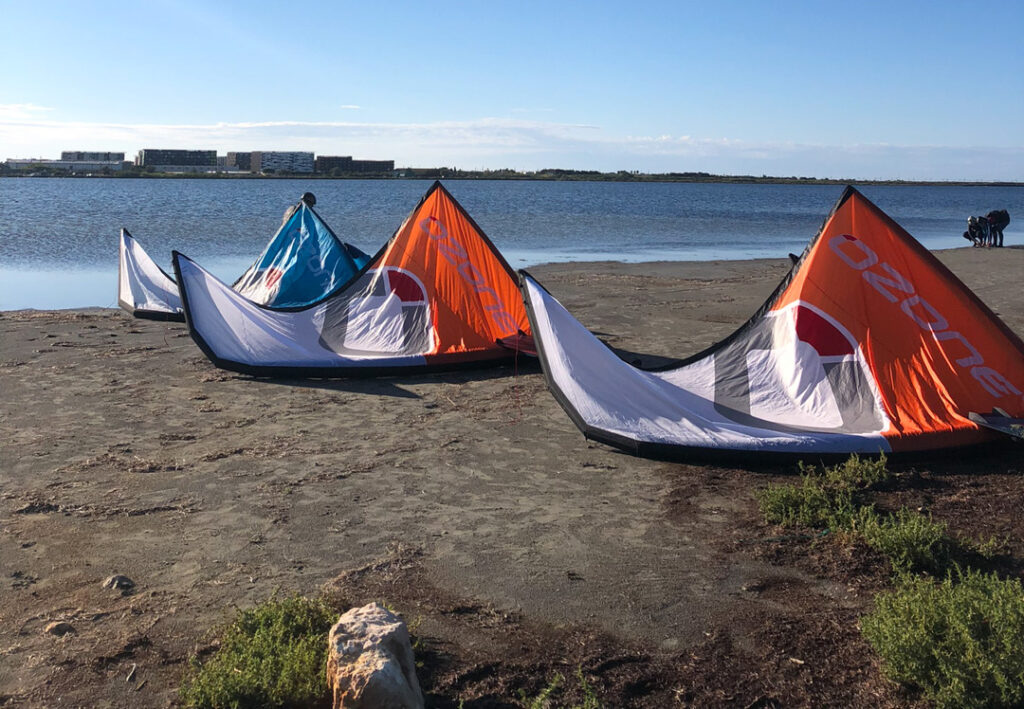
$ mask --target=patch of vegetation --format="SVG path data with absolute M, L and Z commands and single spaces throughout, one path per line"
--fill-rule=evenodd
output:
M 328 696 L 326 678 L 327 634 L 336 617 L 323 601 L 296 596 L 284 600 L 272 599 L 252 609 L 240 612 L 237 618 L 224 632 L 219 649 L 203 663 L 194 657 L 179 693 L 184 706 L 205 709 L 263 707 L 306 707 L 320 705 Z
M 881 553 L 890 561 L 894 571 L 925 572 L 936 574 L 941 573 L 948 568 L 958 554 L 959 544 L 948 535 L 946 524 L 933 521 L 930 516 L 902 508 L 894 515 L 881 516 L 873 512 L 863 515 L 859 530 L 867 544 Z
M 943 575 L 955 565 L 966 563 L 972 559 L 989 559 L 995 555 L 999 545 L 993 540 L 982 543 L 950 536 L 946 524 L 933 521 L 930 516 L 902 508 L 894 514 L 880 514 L 868 500 L 868 495 L 875 487 L 889 480 L 885 456 L 870 461 L 854 455 L 842 464 L 820 470 L 801 464 L 800 483 L 770 485 L 756 494 L 766 521 L 787 526 L 797 525 L 853 534 L 887 558 L 895 572 L 921 572 Z
M 770 485 L 756 494 L 766 521 L 786 526 L 797 525 L 817 528 L 852 529 L 864 503 L 864 495 L 868 489 L 888 479 L 885 456 L 881 456 L 876 460 L 864 459 L 854 455 L 842 463 L 819 471 L 812 466 L 800 465 L 800 483 Z
M 556 674 L 544 689 L 534 697 L 527 697 L 525 692 L 520 691 L 520 702 L 525 709 L 556 709 L 560 706 L 564 709 L 602 709 L 603 707 L 594 690 L 587 681 L 583 674 L 582 669 L 578 667 L 576 673 L 576 679 L 579 686 L 578 694 L 582 694 L 582 703 L 567 705 L 555 705 L 555 701 L 563 692 L 564 675 Z
M 997 575 L 968 570 L 949 575 L 940 583 L 926 577 L 903 575 L 899 588 L 876 596 L 875 610 L 861 620 L 863 634 L 883 659 L 885 673 L 894 680 L 918 688 L 940 707 L 1024 707 L 1024 592 L 1019 580 L 1000 580 Z
M 893 680 L 917 688 L 940 707 L 1024 707 L 1024 590 L 1018 580 L 1005 581 L 969 567 L 974 563 L 991 561 L 1001 547 L 994 539 L 981 543 L 951 535 L 946 524 L 932 520 L 931 516 L 903 508 L 892 514 L 879 513 L 869 499 L 871 490 L 888 479 L 884 458 L 870 462 L 853 456 L 843 464 L 822 470 L 801 466 L 800 483 L 769 486 L 757 495 L 765 520 L 782 525 L 821 528 L 858 537 L 889 560 L 896 575 L 897 589 L 875 597 L 875 611 L 861 619 L 862 633 L 883 659 L 884 671 Z

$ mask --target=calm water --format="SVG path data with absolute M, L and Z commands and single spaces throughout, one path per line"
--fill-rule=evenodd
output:
M 278 227 L 282 213 L 306 190 L 317 194 L 317 210 L 341 238 L 372 254 L 391 236 L 431 183 L 426 181 L 51 179 L 0 179 L 0 310 L 28 308 L 116 307 L 117 239 L 120 226 L 126 227 L 167 271 L 172 248 L 185 253 L 227 281 L 233 281 L 252 262 Z M 635 261 L 735 259 L 783 256 L 804 249 L 843 190 L 839 186 L 478 181 L 452 181 L 445 184 L 515 267 L 554 261 L 601 260 Z M 962 247 L 966 216 L 1005 207 L 1014 219 L 1006 233 L 1008 243 L 1024 242 L 1024 188 L 946 187 L 865 187 L 861 190 L 929 248 Z

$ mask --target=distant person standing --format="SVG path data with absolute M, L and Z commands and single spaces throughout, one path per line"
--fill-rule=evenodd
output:
M 1003 247 L 1003 231 L 1010 222 L 1010 218 L 1007 210 L 994 210 L 989 212 L 986 216 L 988 223 L 990 235 L 990 241 L 993 246 Z

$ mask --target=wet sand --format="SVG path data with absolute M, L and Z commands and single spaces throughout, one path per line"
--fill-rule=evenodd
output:
M 747 520 L 757 518 L 752 492 L 768 478 L 761 472 L 717 476 L 714 468 L 640 460 L 586 441 L 547 391 L 538 368 L 528 362 L 491 371 L 371 380 L 266 381 L 218 370 L 199 352 L 183 325 L 138 320 L 119 310 L 0 312 L 0 704 L 158 706 L 172 703 L 186 660 L 233 611 L 280 593 L 314 594 L 336 576 L 402 549 L 415 549 L 429 583 L 452 594 L 554 625 L 585 624 L 658 652 L 678 652 L 696 644 L 712 631 L 728 628 L 741 643 L 747 625 L 797 598 L 758 598 L 742 591 L 767 578 L 790 579 L 823 603 L 856 603 L 841 586 L 735 551 Z M 757 309 L 790 267 L 782 260 L 639 264 L 599 263 L 547 265 L 530 271 L 584 323 L 615 347 L 638 353 L 679 357 L 694 353 L 728 335 Z M 1016 333 L 1024 333 L 1024 249 L 962 249 L 938 254 Z M 101 586 L 111 574 L 125 574 L 137 584 L 127 596 Z M 44 631 L 52 621 L 68 621 L 75 631 L 59 638 Z M 139 666 L 131 684 L 124 681 L 132 665 Z

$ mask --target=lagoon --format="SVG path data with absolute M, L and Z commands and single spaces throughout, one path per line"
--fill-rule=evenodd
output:
M 317 211 L 341 238 L 372 254 L 394 233 L 431 183 L 417 180 L 0 178 L 0 310 L 116 307 L 117 239 L 120 227 L 126 227 L 162 267 L 169 270 L 171 249 L 182 251 L 230 283 L 253 261 L 280 224 L 281 214 L 307 190 L 317 195 Z M 444 183 L 515 268 L 546 262 L 615 260 L 627 262 L 775 258 L 802 251 L 829 213 L 843 188 L 835 185 L 695 183 L 640 183 L 453 180 Z M 1006 244 L 1024 243 L 1024 187 L 899 185 L 861 187 L 861 191 L 930 249 L 962 247 L 966 217 L 998 208 L 1007 208 L 1013 220 L 1006 232 Z

